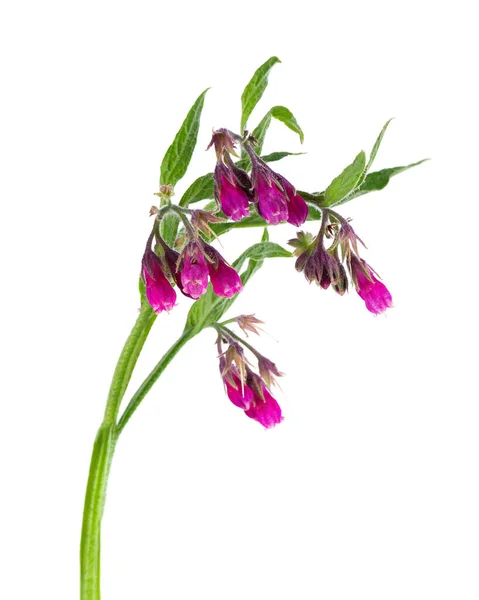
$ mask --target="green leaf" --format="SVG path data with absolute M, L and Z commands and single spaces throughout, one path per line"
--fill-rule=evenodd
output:
M 198 98 L 192 107 L 177 134 L 173 142 L 167 151 L 162 162 L 160 172 L 160 185 L 166 185 L 171 184 L 173 187 L 184 175 L 189 165 L 197 140 L 201 114 L 203 108 L 205 95 L 209 88 L 198 97 Z
M 240 131 L 243 132 L 247 124 L 248 119 L 256 105 L 262 96 L 267 86 L 269 73 L 275 64 L 281 62 L 277 57 L 273 56 L 257 69 L 252 78 L 245 88 L 241 97 L 242 107 L 242 111 Z
M 271 122 L 271 118 L 273 117 L 286 125 L 286 126 L 299 135 L 302 144 L 304 140 L 304 134 L 296 119 L 289 109 L 283 106 L 276 106 L 269 110 L 253 132 L 253 136 L 257 141 L 259 145 L 255 148 L 256 154 L 261 154 L 264 143 L 265 137 Z
M 218 321 L 238 297 L 238 294 L 231 298 L 222 298 L 215 295 L 212 290 L 211 284 L 209 284 L 207 292 L 193 304 L 188 314 L 185 330 L 191 330 L 195 332 L 199 332 L 204 328 Z M 277 244 L 267 241 L 263 241 L 255 244 L 242 253 L 233 263 L 233 266 L 238 272 L 246 261 L 249 260 L 248 266 L 241 276 L 243 287 L 250 278 L 261 266 L 265 258 L 278 257 L 292 257 L 291 253 Z
M 303 143 L 304 139 L 304 134 L 296 119 L 292 113 L 289 109 L 283 106 L 275 106 L 270 111 L 272 116 L 286 125 L 290 129 L 294 132 L 298 134 L 300 138 L 300 142 Z
M 161 235 L 165 241 L 169 246 L 173 246 L 175 242 L 177 234 L 179 224 L 180 220 L 177 216 L 173 214 L 169 214 L 164 217 L 161 221 L 160 227 L 160 231 Z
M 285 152 L 274 152 L 267 155 L 262 156 L 261 158 L 266 162 L 273 162 L 278 161 L 285 157 L 290 156 L 297 156 L 305 154 L 306 153 L 301 152 L 297 153 Z
M 269 241 L 269 233 L 267 227 L 265 227 L 263 233 L 261 240 L 263 242 Z
M 271 122 L 272 114 L 271 116 L 271 111 L 268 111 L 265 116 L 258 125 L 253 131 L 253 137 L 258 141 L 258 147 L 254 148 L 256 153 L 260 156 L 263 146 L 265 137 L 268 129 Z
M 214 182 L 213 173 L 208 173 L 208 174 L 201 176 L 192 183 L 183 195 L 180 201 L 179 205 L 185 207 L 192 203 L 206 199 L 210 199 L 214 197 Z
M 341 204 L 354 198 L 373 191 L 377 191 L 383 189 L 389 182 L 392 177 L 403 172 L 421 164 L 429 160 L 430 159 L 423 159 L 423 160 L 404 166 L 389 168 L 374 172 L 368 174 L 363 184 L 348 198 L 338 204 Z
M 366 161 L 366 157 L 364 151 L 361 151 L 350 165 L 344 169 L 342 173 L 332 181 L 325 192 L 324 205 L 327 206 L 335 205 L 348 196 L 357 186 L 365 169 Z
M 393 119 L 389 119 L 385 124 L 382 129 L 374 145 L 368 162 L 365 171 L 364 178 L 370 169 L 376 156 L 383 138 L 387 128 L 392 120 Z

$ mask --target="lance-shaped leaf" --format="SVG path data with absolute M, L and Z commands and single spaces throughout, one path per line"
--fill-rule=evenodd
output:
M 189 204 L 214 197 L 214 182 L 213 173 L 209 173 L 200 177 L 193 182 L 183 195 L 180 201 L 180 206 L 187 207 Z
M 261 153 L 264 143 L 265 137 L 270 125 L 272 118 L 275 118 L 287 126 L 291 130 L 299 135 L 301 144 L 304 140 L 304 134 L 296 119 L 290 110 L 283 106 L 275 106 L 269 111 L 254 130 L 253 135 L 259 144 L 255 149 L 257 155 Z
M 343 170 L 343 171 L 339 176 L 335 178 L 325 191 L 324 204 L 326 206 L 331 206 L 340 202 L 344 199 L 358 186 L 364 171 L 366 164 L 366 157 L 364 151 L 361 151 L 350 165 Z
M 184 176 L 189 165 L 197 140 L 200 122 L 201 113 L 203 108 L 205 95 L 209 88 L 199 96 L 189 112 L 187 116 L 175 137 L 174 141 L 168 149 L 161 164 L 160 175 L 160 184 L 175 186 L 178 181 Z
M 238 295 L 229 299 L 216 296 L 213 292 L 210 284 L 206 293 L 193 304 L 188 314 L 185 329 L 197 332 L 221 319 L 222 316 L 234 302 Z M 239 272 L 245 261 L 249 260 L 247 268 L 241 275 L 242 282 L 244 287 L 250 278 L 261 266 L 265 258 L 280 257 L 292 257 L 291 253 L 277 244 L 267 241 L 263 241 L 255 244 L 242 253 L 233 263 L 234 268 Z
M 302 144 L 304 140 L 304 134 L 296 119 L 292 113 L 289 109 L 283 106 L 275 106 L 270 111 L 272 116 L 286 125 L 291 130 L 299 135 L 300 141 Z
M 242 107 L 242 111 L 240 131 L 243 132 L 247 124 L 248 119 L 256 105 L 262 96 L 267 86 L 269 73 L 275 64 L 281 62 L 277 57 L 273 56 L 257 69 L 252 78 L 245 88 L 241 97 Z
M 425 162 L 430 159 L 423 159 L 423 160 L 404 166 L 384 169 L 376 172 L 369 173 L 364 182 L 351 196 L 339 203 L 342 204 L 352 199 L 370 192 L 381 190 L 386 187 L 392 177 L 403 172 L 408 170 Z
M 389 119 L 385 124 L 382 129 L 374 145 L 368 162 L 365 171 L 365 176 L 369 172 L 372 165 L 374 161 L 386 131 L 392 119 Z

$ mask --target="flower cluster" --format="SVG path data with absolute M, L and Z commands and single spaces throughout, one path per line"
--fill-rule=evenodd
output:
M 306 202 L 296 191 L 293 185 L 282 176 L 272 170 L 256 153 L 253 148 L 254 140 L 251 136 L 241 142 L 251 162 L 251 177 L 232 161 L 231 154 L 235 154 L 235 140 L 242 139 L 228 130 L 222 129 L 215 131 L 209 146 L 215 145 L 217 163 L 214 174 L 215 188 L 215 197 L 224 214 L 235 222 L 250 215 L 250 204 L 254 205 L 259 215 L 263 217 L 267 223 L 274 225 L 284 222 L 290 223 L 298 227 L 304 223 L 308 214 L 308 208 Z
M 374 314 L 379 315 L 392 306 L 392 297 L 385 285 L 376 278 L 374 270 L 359 256 L 358 241 L 364 246 L 362 240 L 358 237 L 348 221 L 332 210 L 323 208 L 321 226 L 319 233 L 315 238 L 309 233 L 299 232 L 296 237 L 288 242 L 295 248 L 294 254 L 298 257 L 296 261 L 296 269 L 304 274 L 306 278 L 310 283 L 314 281 L 324 289 L 331 286 L 339 295 L 343 295 L 347 290 L 349 285 L 347 271 L 358 294 L 364 301 L 367 309 Z M 333 238 L 329 248 L 324 247 L 324 237 Z
M 242 409 L 248 417 L 255 420 L 268 429 L 280 423 L 283 419 L 281 408 L 271 393 L 271 387 L 275 382 L 275 378 L 282 375 L 278 370 L 275 364 L 260 354 L 251 346 L 239 338 L 230 331 L 224 327 L 218 326 L 218 337 L 217 344 L 220 361 L 220 372 L 229 400 L 236 406 Z M 253 371 L 250 364 L 244 356 L 243 346 L 245 346 L 257 357 L 259 374 Z M 257 321 L 253 315 L 243 316 L 236 318 L 237 323 L 246 323 L 251 320 L 252 327 L 250 331 L 255 329 L 254 325 Z M 223 351 L 223 344 L 227 344 L 227 349 Z
M 235 269 L 228 264 L 218 251 L 194 234 L 180 253 L 169 247 L 160 235 L 155 222 L 154 230 L 149 238 L 142 262 L 142 278 L 145 285 L 145 292 L 148 301 L 156 313 L 172 310 L 176 302 L 176 293 L 173 287 L 176 285 L 183 295 L 195 300 L 205 293 L 210 280 L 214 294 L 220 296 L 230 298 L 243 289 L 241 279 Z M 153 238 L 157 241 L 156 249 L 152 249 Z

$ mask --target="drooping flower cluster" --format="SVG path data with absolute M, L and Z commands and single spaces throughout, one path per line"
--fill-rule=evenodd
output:
M 145 292 L 148 301 L 156 313 L 172 310 L 176 302 L 176 293 L 172 286 L 176 285 L 183 295 L 195 300 L 206 292 L 209 280 L 212 285 L 213 292 L 219 296 L 230 298 L 243 289 L 241 279 L 235 269 L 228 264 L 218 251 L 198 237 L 193 235 L 180 253 L 174 250 L 167 245 L 159 233 L 156 223 L 154 229 L 149 238 L 142 262 L 142 278 L 145 285 Z M 153 238 L 157 243 L 156 250 L 152 249 Z
M 249 157 L 251 164 L 251 178 L 246 172 L 235 165 L 231 158 L 231 154 L 235 154 L 235 140 L 240 140 L 240 137 L 225 129 L 220 129 L 214 133 L 209 146 L 215 145 L 217 163 L 214 174 L 216 200 L 225 215 L 234 221 L 238 221 L 250 215 L 250 204 L 254 205 L 259 215 L 263 217 L 267 223 L 274 225 L 284 222 L 299 226 L 305 222 L 308 214 L 308 208 L 305 201 L 296 191 L 293 185 L 282 176 L 272 170 L 256 153 L 253 148 L 254 140 L 250 135 L 246 140 L 242 140 L 243 147 Z
M 367 309 L 374 314 L 379 315 L 392 306 L 392 297 L 385 285 L 376 278 L 374 270 L 364 260 L 359 257 L 358 241 L 364 246 L 362 240 L 358 237 L 348 221 L 332 210 L 323 208 L 321 226 L 319 233 L 315 238 L 309 233 L 299 232 L 296 237 L 288 242 L 295 248 L 294 254 L 298 257 L 296 261 L 296 269 L 304 274 L 310 284 L 313 280 L 325 290 L 330 286 L 341 296 L 348 290 L 348 280 L 347 271 L 358 294 L 364 301 Z M 333 238 L 329 248 L 324 247 L 324 237 Z
M 271 387 L 275 382 L 275 378 L 282 375 L 273 362 L 264 357 L 248 344 L 243 342 L 224 327 L 218 327 L 218 337 L 217 344 L 220 361 L 220 371 L 228 398 L 234 405 L 243 410 L 248 417 L 255 420 L 268 429 L 280 423 L 283 419 L 281 408 L 271 393 Z M 251 350 L 258 360 L 259 374 L 254 372 L 244 355 L 244 351 L 241 344 L 246 345 Z M 239 325 L 241 319 L 243 324 L 251 319 L 252 330 L 256 321 L 253 315 L 243 315 L 236 319 Z M 227 344 L 227 349 L 223 352 L 223 344 Z

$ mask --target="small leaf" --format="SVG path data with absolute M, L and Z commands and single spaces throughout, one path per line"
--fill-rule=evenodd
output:
M 325 206 L 335 205 L 345 198 L 355 189 L 359 182 L 364 171 L 366 163 L 366 159 L 364 151 L 361 151 L 350 165 L 346 167 L 340 175 L 333 180 L 326 190 L 324 202 Z
M 166 185 L 171 184 L 173 187 L 184 175 L 189 165 L 197 140 L 201 114 L 203 108 L 205 95 L 209 88 L 208 87 L 197 99 L 175 137 L 174 141 L 168 149 L 161 164 L 160 175 L 160 185 Z
M 257 69 L 252 78 L 245 88 L 241 97 L 242 105 L 242 111 L 240 131 L 243 132 L 247 124 L 248 119 L 256 105 L 262 96 L 267 86 L 269 73 L 275 64 L 281 62 L 278 58 L 273 56 Z
M 393 119 L 389 119 L 385 124 L 382 129 L 374 145 L 368 162 L 365 171 L 364 178 L 370 169 L 376 156 L 383 138 L 387 128 L 392 120 Z
M 279 257 L 291 257 L 293 254 L 276 243 L 265 241 L 253 245 L 240 255 L 233 263 L 233 267 L 237 270 L 241 268 L 246 259 L 261 260 L 266 258 Z
M 209 173 L 202 176 L 195 180 L 184 193 L 180 201 L 180 206 L 187 207 L 189 204 L 214 197 L 214 184 L 213 173 Z
M 267 227 L 265 227 L 263 233 L 261 240 L 263 242 L 269 241 L 269 233 Z
M 160 228 L 161 235 L 165 241 L 169 246 L 174 246 L 175 240 L 176 240 L 179 222 L 179 218 L 174 214 L 169 214 L 164 217 L 161 221 Z
M 296 119 L 290 110 L 283 106 L 275 106 L 270 111 L 272 116 L 286 125 L 290 129 L 294 132 L 298 134 L 300 138 L 300 142 L 303 143 L 304 139 L 304 134 Z
M 301 152 L 297 153 L 285 152 L 274 152 L 267 155 L 262 156 L 261 158 L 266 162 L 273 162 L 278 161 L 285 157 L 290 156 L 297 156 L 305 154 L 306 153 Z
M 253 131 L 253 137 L 258 141 L 258 146 L 254 148 L 255 152 L 260 155 L 263 147 L 265 136 L 271 122 L 272 115 L 270 110 L 265 116 L 258 125 Z

